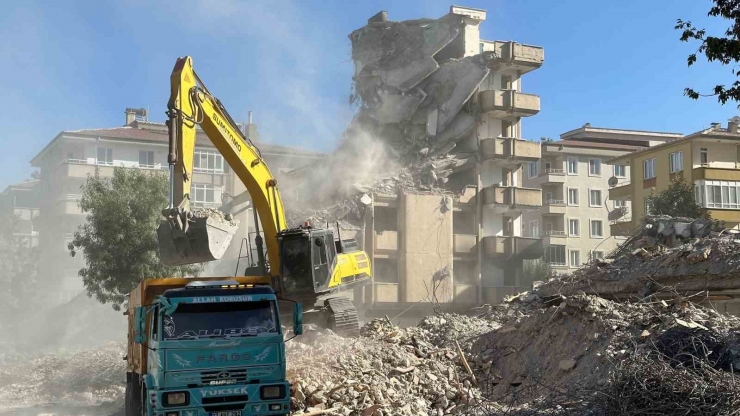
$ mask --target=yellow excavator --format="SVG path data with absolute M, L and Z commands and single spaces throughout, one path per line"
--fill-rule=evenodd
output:
M 169 150 L 168 155 L 170 182 L 169 206 L 162 211 L 164 217 L 157 230 L 160 255 L 163 264 L 172 266 L 205 262 L 221 259 L 239 226 L 230 214 L 214 209 L 190 208 L 196 130 L 200 127 L 245 186 L 249 194 L 263 230 L 267 257 L 263 255 L 263 243 L 258 231 L 255 243 L 258 257 L 258 267 L 252 267 L 239 279 L 240 283 L 269 284 L 283 300 L 302 303 L 305 313 L 304 322 L 331 329 L 340 335 L 351 336 L 360 333 L 357 311 L 351 301 L 339 292 L 369 283 L 371 279 L 370 259 L 353 240 L 341 240 L 332 229 L 313 228 L 307 221 L 303 226 L 289 229 L 277 182 L 263 159 L 259 150 L 241 131 L 219 100 L 210 93 L 194 70 L 191 57 L 184 57 L 177 60 L 171 76 L 171 93 L 168 105 Z

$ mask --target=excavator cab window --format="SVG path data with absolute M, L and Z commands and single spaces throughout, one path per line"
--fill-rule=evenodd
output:
M 313 256 L 313 271 L 316 290 L 320 291 L 324 290 L 328 287 L 330 275 L 329 271 L 334 259 L 333 235 L 323 232 L 315 232 L 310 235 L 313 242 L 312 250 Z
M 310 239 L 308 235 L 302 234 L 297 235 L 286 236 L 281 239 L 281 252 L 282 284 L 287 293 L 296 294 L 313 292 L 312 247 L 313 243 Z

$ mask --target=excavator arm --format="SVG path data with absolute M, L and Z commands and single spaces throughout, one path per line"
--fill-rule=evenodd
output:
M 167 265 L 181 265 L 216 260 L 223 255 L 238 227 L 237 223 L 228 216 L 214 210 L 190 209 L 196 131 L 199 126 L 246 187 L 263 228 L 271 274 L 277 275 L 280 263 L 277 236 L 286 226 L 285 212 L 276 180 L 262 158 L 259 149 L 244 136 L 219 100 L 210 93 L 194 71 L 191 57 L 187 56 L 177 60 L 171 76 L 171 93 L 168 105 L 169 154 L 168 161 L 170 168 L 170 206 L 163 212 L 165 219 L 157 229 L 162 262 Z

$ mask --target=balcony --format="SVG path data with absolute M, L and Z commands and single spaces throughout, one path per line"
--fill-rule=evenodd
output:
M 398 251 L 398 231 L 387 231 L 377 232 L 375 234 L 374 243 L 374 249 L 377 251 Z
M 614 187 L 609 189 L 609 199 L 614 200 L 631 200 L 631 195 L 632 189 L 629 182 L 626 182 Z
M 62 177 L 66 177 L 85 178 L 95 174 L 97 169 L 98 175 L 102 177 L 113 177 L 114 167 L 124 167 L 158 171 L 168 169 L 168 167 L 160 164 L 150 165 L 140 165 L 136 162 L 120 161 L 115 160 L 111 163 L 98 162 L 93 158 L 89 159 L 67 159 L 61 162 L 58 170 L 55 174 Z
M 475 253 L 475 248 L 477 241 L 477 236 L 473 234 L 453 234 L 453 250 L 454 254 L 461 255 L 467 255 Z
M 542 205 L 542 189 L 511 187 L 504 187 L 495 185 L 487 187 L 482 190 L 483 204 L 486 208 L 490 209 L 498 213 L 504 213 L 513 210 L 518 211 L 539 209 Z
M 616 221 L 610 224 L 610 232 L 612 236 L 631 236 L 636 229 L 637 229 L 637 225 L 632 222 L 631 219 L 626 219 L 621 221 Z
M 566 174 L 564 169 L 556 168 L 549 168 L 551 169 L 546 169 L 539 173 L 537 177 L 529 180 L 532 185 L 541 187 L 548 185 L 561 185 L 565 183 L 566 179 Z
M 736 168 L 734 163 L 723 163 L 713 162 L 693 169 L 693 174 L 692 176 L 693 180 L 717 180 L 740 181 L 740 169 Z
M 514 138 L 490 138 L 482 140 L 480 146 L 482 157 L 485 160 L 494 160 L 512 164 L 518 164 L 531 161 L 538 161 L 541 157 L 541 147 L 540 143 Z
M 61 196 L 53 208 L 53 213 L 57 215 L 81 215 L 82 212 L 78 204 L 81 197 L 81 195 L 75 194 L 67 194 Z
M 543 256 L 542 241 L 540 238 L 513 236 L 487 236 L 482 238 L 483 252 L 488 258 L 496 260 L 507 260 L 513 257 L 524 259 L 537 259 Z
M 542 233 L 542 238 L 543 246 L 558 245 L 564 245 L 567 240 L 567 233 L 563 230 L 547 230 Z
M 550 199 L 545 202 L 541 211 L 542 215 L 564 215 L 566 211 L 566 203 L 564 200 Z
M 488 113 L 496 118 L 503 119 L 532 116 L 536 114 L 540 111 L 540 97 L 533 94 L 527 94 L 512 90 L 488 90 L 479 92 L 479 101 L 482 112 Z
M 492 42 L 484 42 L 484 46 L 486 50 L 491 50 L 491 45 L 496 53 L 495 63 L 498 70 L 511 68 L 523 74 L 541 67 L 544 61 L 544 49 L 541 47 L 521 44 L 510 41 L 494 41 Z

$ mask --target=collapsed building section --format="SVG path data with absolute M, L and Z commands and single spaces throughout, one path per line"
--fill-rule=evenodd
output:
M 423 316 L 429 312 L 429 305 L 409 307 L 427 299 L 453 307 L 498 301 L 529 286 L 522 273 L 522 259 L 541 257 L 541 239 L 522 236 L 521 213 L 541 207 L 541 190 L 522 187 L 522 164 L 541 158 L 540 144 L 521 139 L 521 119 L 539 113 L 539 96 L 521 92 L 521 76 L 543 65 L 543 48 L 510 42 L 480 40 L 480 25 L 486 18 L 486 11 L 452 6 L 449 13 L 441 18 L 391 21 L 384 11 L 372 17 L 366 25 L 350 34 L 355 69 L 351 101 L 359 107 L 338 149 L 319 166 L 293 172 L 287 206 L 311 208 L 290 215 L 298 223 L 306 219 L 333 224 L 339 219 L 343 239 L 353 235 L 372 258 L 375 278 L 373 286 L 354 291 L 355 301 L 380 314 L 402 312 L 407 316 Z
M 644 218 L 638 230 L 612 253 L 608 259 L 594 261 L 570 274 L 554 279 L 536 287 L 535 292 L 545 298 L 585 293 L 612 299 L 639 301 L 652 298 L 670 301 L 684 296 L 693 303 L 701 304 L 724 313 L 740 316 L 740 294 L 736 277 L 740 267 L 740 234 L 737 230 L 724 228 L 723 222 L 706 219 L 688 219 L 650 216 Z

